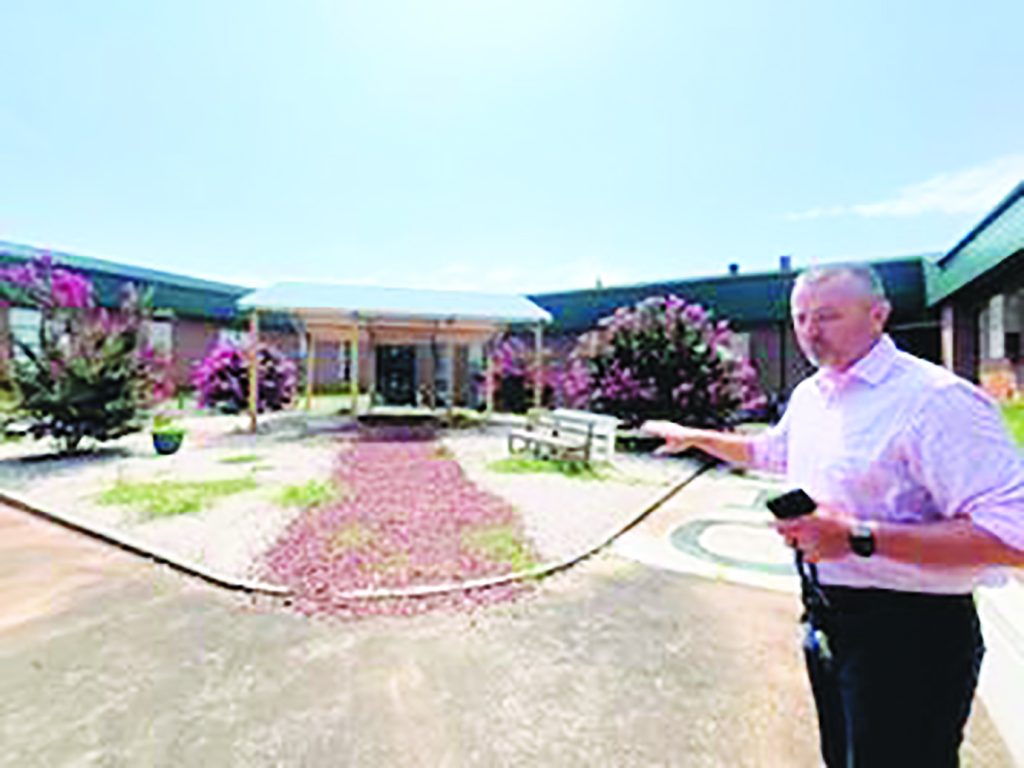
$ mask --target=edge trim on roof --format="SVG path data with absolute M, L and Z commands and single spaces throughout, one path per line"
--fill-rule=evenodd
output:
M 1019 199 L 1024 196 L 1024 181 L 1021 181 L 1009 194 L 949 251 L 935 263 L 942 268 L 947 261 L 951 259 L 1003 214 Z

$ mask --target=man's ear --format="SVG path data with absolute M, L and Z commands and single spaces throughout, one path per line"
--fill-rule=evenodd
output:
M 891 303 L 887 300 L 874 301 L 871 311 L 871 317 L 876 326 L 876 331 L 882 332 L 891 313 Z

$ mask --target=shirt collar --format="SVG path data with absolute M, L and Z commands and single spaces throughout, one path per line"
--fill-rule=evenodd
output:
M 820 389 L 830 391 L 852 379 L 859 379 L 872 386 L 878 384 L 887 374 L 895 359 L 898 349 L 888 334 L 883 334 L 868 352 L 843 372 L 822 369 L 815 375 L 815 379 Z

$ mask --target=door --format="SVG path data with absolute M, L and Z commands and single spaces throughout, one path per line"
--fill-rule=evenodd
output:
M 416 383 L 415 366 L 415 347 L 410 345 L 380 345 L 376 350 L 377 391 L 381 394 L 384 403 L 388 405 L 415 405 L 415 387 Z

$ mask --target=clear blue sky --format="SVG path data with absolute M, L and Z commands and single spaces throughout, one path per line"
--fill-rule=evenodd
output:
M 773 269 L 781 253 L 792 253 L 796 265 L 845 257 L 876 257 L 947 250 L 1024 176 L 1024 69 L 1019 61 L 1024 2 L 688 2 L 649 0 L 198 1 L 0 0 L 4 47 L 0 79 L 0 238 L 256 286 L 291 279 L 514 292 L 550 290 L 720 273 L 734 260 L 746 271 Z

